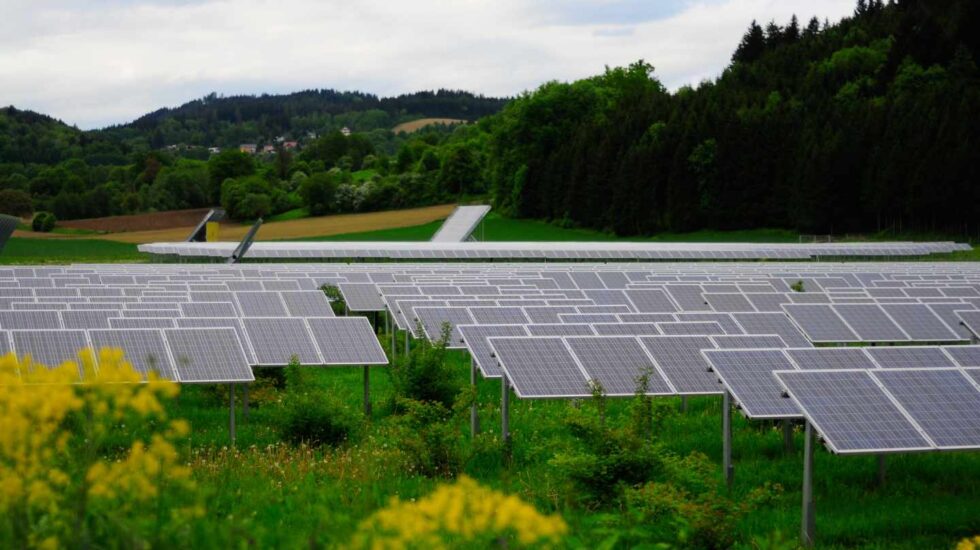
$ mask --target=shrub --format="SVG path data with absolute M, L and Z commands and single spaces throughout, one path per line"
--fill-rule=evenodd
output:
M 27 216 L 33 212 L 33 206 L 31 196 L 27 193 L 23 191 L 14 189 L 4 189 L 0 191 L 0 214 L 5 214 L 20 217 Z
M 295 444 L 307 444 L 312 446 L 341 444 L 351 438 L 357 426 L 357 421 L 351 411 L 335 398 L 318 392 L 311 388 L 307 374 L 294 356 L 286 370 L 285 377 L 287 391 L 281 403 L 281 428 L 284 438 Z
M 444 324 L 442 336 L 438 342 L 432 343 L 425 339 L 418 340 L 407 355 L 402 355 L 392 366 L 391 371 L 395 397 L 418 401 L 427 401 L 439 403 L 446 409 L 451 409 L 461 388 L 459 381 L 447 360 L 448 355 L 446 347 L 450 332 L 449 324 Z
M 404 502 L 394 497 L 386 508 L 378 511 L 361 523 L 350 547 L 355 548 L 441 548 L 548 547 L 558 545 L 568 530 L 564 521 L 557 515 L 545 515 L 516 497 L 483 487 L 465 475 L 451 485 L 441 485 L 429 495 L 412 502 Z
M 32 221 L 32 230 L 38 232 L 50 232 L 55 228 L 57 220 L 54 214 L 49 212 L 37 212 Z
M 191 542 L 188 520 L 205 515 L 196 498 L 191 472 L 178 455 L 175 444 L 188 437 L 189 424 L 168 418 L 163 403 L 179 393 L 177 384 L 151 376 L 148 382 L 124 360 L 122 350 L 102 349 L 97 372 L 94 367 L 95 354 L 85 349 L 79 355 L 86 381 L 79 383 L 79 363 L 67 362 L 54 369 L 18 360 L 12 353 L 0 358 L 0 499 L 0 538 L 6 547 L 113 547 L 121 545 L 137 548 L 188 546 Z
M 338 183 L 334 174 L 330 172 L 320 172 L 312 175 L 301 180 L 299 187 L 301 197 L 310 214 L 316 216 L 334 212 Z
M 321 289 L 330 301 L 331 308 L 336 315 L 344 315 L 346 312 L 346 303 L 343 296 L 338 287 L 325 285 L 321 287 Z
M 407 468 L 410 472 L 432 477 L 453 477 L 462 469 L 464 458 L 460 446 L 461 435 L 453 423 L 453 412 L 437 402 L 426 402 L 400 398 L 398 402 L 399 408 L 405 412 L 398 420 L 397 435 L 399 448 L 406 456 L 408 461 Z

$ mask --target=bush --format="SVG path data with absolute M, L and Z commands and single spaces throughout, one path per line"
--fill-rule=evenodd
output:
M 357 424 L 355 417 L 344 405 L 335 398 L 312 390 L 306 373 L 294 357 L 285 373 L 287 391 L 281 403 L 281 430 L 285 439 L 295 444 L 307 444 L 312 446 L 327 445 L 337 445 L 349 440 L 355 431 Z
M 315 216 L 329 213 L 335 210 L 335 201 L 338 185 L 335 175 L 330 172 L 321 172 L 302 179 L 299 186 L 300 194 L 304 204 L 308 209 L 311 215 Z
M 446 346 L 449 336 L 449 324 L 443 326 L 443 332 L 440 341 L 432 343 L 425 339 L 418 340 L 407 356 L 403 355 L 392 365 L 391 372 L 396 398 L 427 402 L 440 403 L 445 409 L 451 409 L 461 389 L 457 376 L 447 360 L 448 356 Z
M 55 228 L 57 219 L 53 213 L 47 212 L 38 212 L 34 217 L 32 221 L 32 229 L 37 232 L 50 232 Z
M 33 212 L 33 206 L 31 196 L 24 191 L 13 189 L 0 190 L 0 214 L 5 214 L 19 217 L 23 217 L 29 215 Z
M 399 449 L 405 453 L 408 462 L 407 469 L 410 473 L 433 477 L 451 478 L 460 472 L 464 463 L 464 456 L 460 447 L 461 435 L 453 422 L 453 411 L 436 402 L 426 402 L 407 399 L 399 399 L 398 404 L 404 415 L 399 418 L 397 432 Z

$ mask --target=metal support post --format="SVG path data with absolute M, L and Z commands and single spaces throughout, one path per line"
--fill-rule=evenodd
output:
M 243 404 L 242 402 L 243 410 L 243 420 L 247 422 L 249 415 L 249 388 L 248 384 L 244 384 L 242 390 L 243 388 Z
M 886 456 L 883 454 L 879 454 L 877 457 L 877 478 L 878 486 L 881 488 L 885 487 L 886 483 Z
M 813 467 L 814 439 L 812 426 L 808 420 L 805 425 L 804 444 L 802 507 L 801 540 L 802 544 L 806 547 L 813 547 L 815 536 L 815 520 L 813 502 L 813 487 L 812 483 L 813 471 Z
M 732 440 L 731 417 L 731 398 L 730 393 L 726 391 L 723 395 L 722 425 L 723 437 L 723 467 L 726 485 L 730 491 L 732 487 L 734 475 L 734 469 L 732 461 Z
M 688 405 L 687 400 L 687 396 L 681 396 L 681 401 L 680 403 L 679 410 L 682 414 L 687 412 Z
M 231 445 L 234 446 L 236 441 L 236 433 L 235 410 L 235 384 L 229 384 L 230 413 L 229 427 L 230 429 L 230 437 Z
M 474 437 L 479 433 L 479 423 L 477 399 L 476 387 L 477 379 L 477 368 L 475 360 L 471 358 L 470 381 L 474 391 L 473 402 L 471 405 L 470 424 L 471 430 L 471 436 Z
M 404 351 L 407 356 L 410 350 L 409 338 L 410 332 L 411 331 L 407 330 L 405 331 L 404 350 Z
M 370 417 L 372 414 L 372 408 L 370 398 L 370 367 L 366 364 L 363 368 L 363 382 L 364 386 L 363 390 L 364 404 L 364 412 L 365 416 Z
M 505 447 L 510 442 L 509 421 L 509 384 L 506 376 L 502 376 L 501 381 L 501 437 Z

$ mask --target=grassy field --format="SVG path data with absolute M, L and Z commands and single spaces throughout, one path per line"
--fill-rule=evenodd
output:
M 445 118 L 423 118 L 399 124 L 392 128 L 392 132 L 396 134 L 400 133 L 400 132 L 411 133 L 430 125 L 437 124 L 449 125 L 454 124 L 465 124 L 467 121 L 461 119 Z
M 386 368 L 374 367 L 371 374 L 374 415 L 361 423 L 354 438 L 339 447 L 296 448 L 283 444 L 275 393 L 266 396 L 263 405 L 253 406 L 249 419 L 239 425 L 238 450 L 227 450 L 227 406 L 207 387 L 188 387 L 173 411 L 189 419 L 194 427 L 190 447 L 198 477 L 206 487 L 209 513 L 217 517 L 236 518 L 226 528 L 255 534 L 258 546 L 297 546 L 314 538 L 323 544 L 342 546 L 363 518 L 395 496 L 406 500 L 427 494 L 440 480 L 408 472 L 399 457 L 398 416 L 387 407 L 393 388 Z M 960 538 L 979 532 L 980 458 L 976 453 L 923 454 L 889 457 L 887 485 L 877 487 L 874 457 L 837 457 L 819 449 L 815 461 L 815 495 L 819 548 L 949 548 Z M 630 540 L 627 512 L 617 503 L 582 502 L 551 461 L 578 444 L 565 420 L 573 414 L 593 414 L 592 402 L 511 400 L 512 461 L 503 461 L 499 435 L 499 382 L 481 379 L 477 389 L 482 432 L 475 440 L 469 435 L 467 414 L 454 417 L 453 443 L 464 458 L 461 472 L 489 486 L 520 495 L 540 510 L 559 513 L 571 527 L 568 547 L 596 548 L 609 541 L 611 525 L 624 532 L 620 547 Z M 730 496 L 733 502 L 747 501 L 754 490 L 768 483 L 779 485 L 772 500 L 747 513 L 735 523 L 737 546 L 748 548 L 793 548 L 799 530 L 802 462 L 800 431 L 795 434 L 796 452 L 784 455 L 780 430 L 771 425 L 734 416 L 735 483 Z M 678 399 L 659 400 L 663 416 L 652 437 L 676 457 L 702 452 L 714 465 L 715 492 L 725 495 L 721 480 L 720 398 L 691 398 L 687 412 L 677 412 Z M 311 369 L 310 384 L 323 394 L 339 398 L 352 416 L 361 414 L 361 369 Z M 609 401 L 607 423 L 626 422 L 628 399 Z M 468 384 L 468 359 L 461 353 L 451 353 L 457 383 Z

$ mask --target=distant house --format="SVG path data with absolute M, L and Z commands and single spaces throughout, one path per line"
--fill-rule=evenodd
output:
M 262 147 L 262 153 L 266 154 L 271 153 L 275 153 L 276 149 L 274 145 L 269 144 Z
M 350 136 L 351 134 L 351 130 L 347 127 L 345 126 L 340 130 L 343 135 L 346 136 Z
M 241 144 L 239 147 L 240 152 L 250 154 L 255 154 L 257 151 L 257 144 Z
M 296 141 L 284 141 L 283 143 L 283 147 L 288 150 L 293 150 L 297 148 L 298 146 L 298 142 Z

